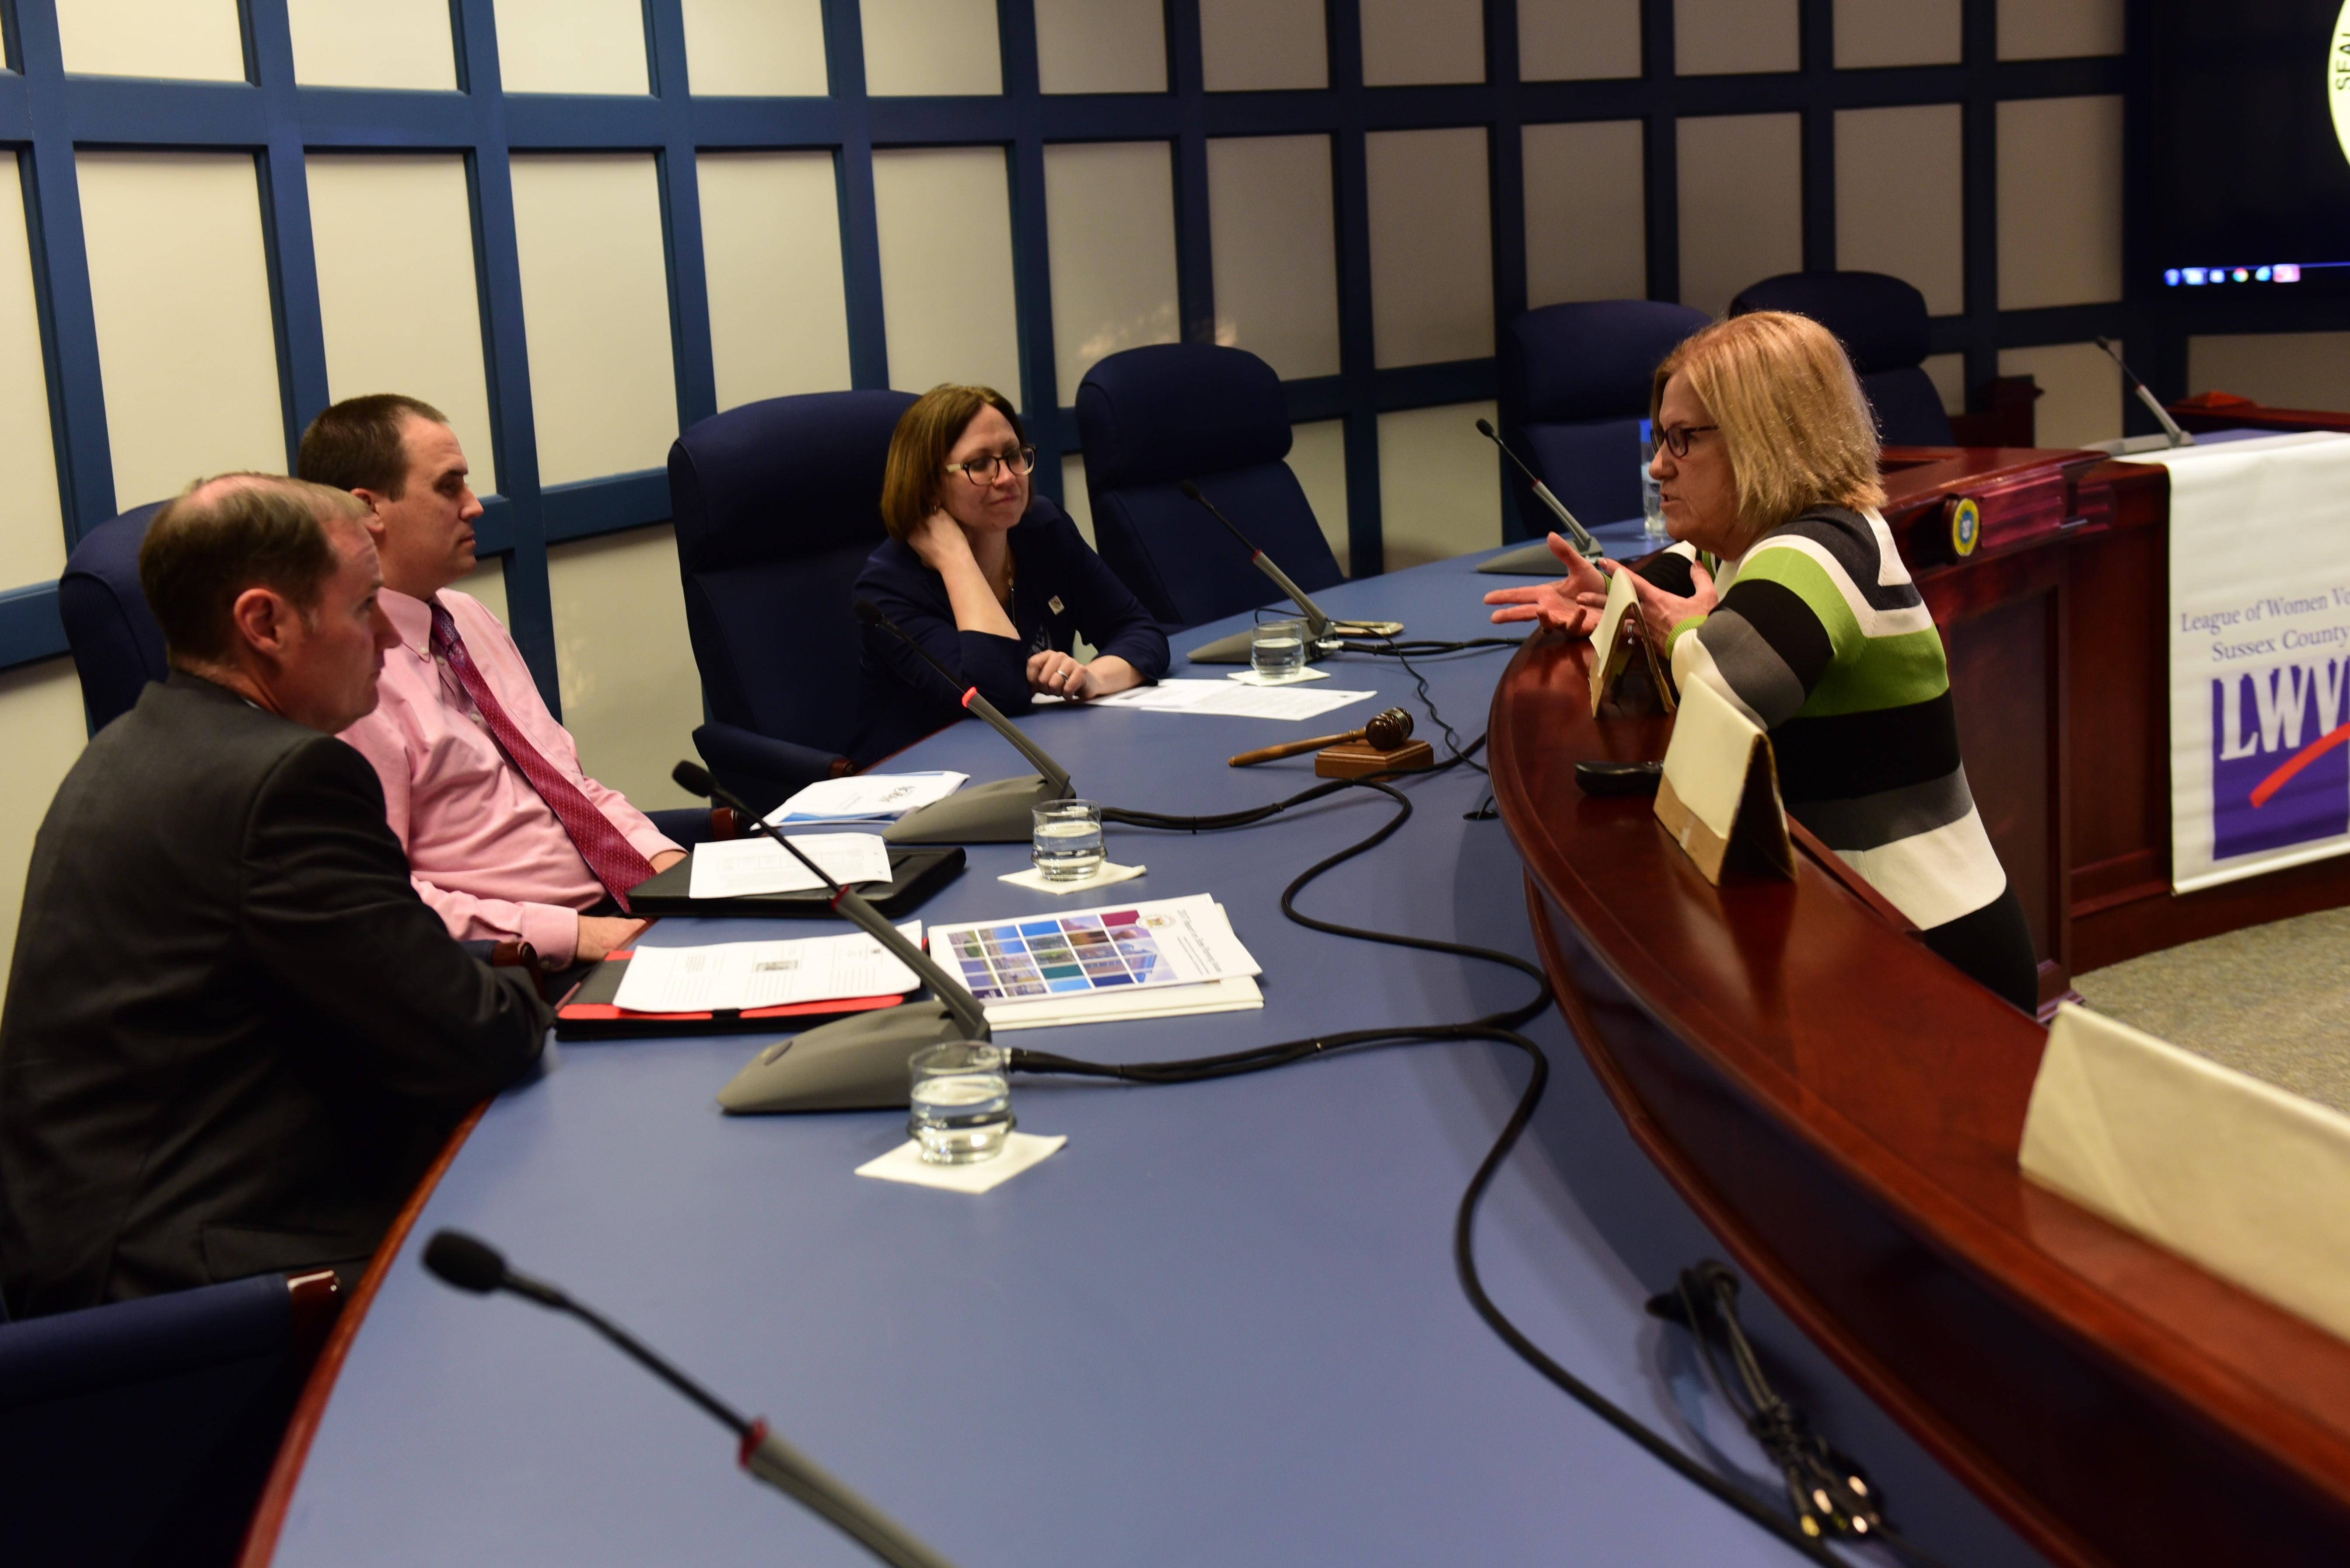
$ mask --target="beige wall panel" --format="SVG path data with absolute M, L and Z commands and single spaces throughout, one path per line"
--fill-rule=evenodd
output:
M 1965 356 L 1960 352 L 1928 356 L 1921 366 L 1934 384 L 1946 412 L 1955 414 L 1966 412 Z
M 422 399 L 447 414 L 470 462 L 476 492 L 494 494 L 499 487 L 484 369 L 469 192 L 461 155 L 312 155 L 307 164 L 330 398 L 395 391 Z M 396 212 L 405 243 L 395 247 L 382 243 L 384 215 Z
M 1673 0 L 1676 70 L 1680 75 L 1734 74 L 1794 71 L 1800 68 L 1798 0 Z
M 644 16 L 639 0 L 497 0 L 495 14 L 501 81 L 505 91 L 585 94 L 643 95 L 649 91 Z
M 2326 410 L 2350 410 L 2350 331 L 2194 337 L 2189 338 L 2189 392 L 2218 390 L 2248 397 L 2273 407 Z
M 1062 507 L 1088 545 L 1098 549 L 1085 476 L 1081 453 L 1072 453 L 1062 458 L 1063 501 Z
M 1998 57 L 2007 59 L 2118 55 L 2124 52 L 2124 0 L 1997 0 Z
M 1285 461 L 1298 479 L 1319 525 L 1342 570 L 1350 570 L 1349 517 L 1345 455 L 1344 421 L 1333 420 L 1293 426 L 1293 446 Z
M 887 151 L 875 153 L 873 163 L 890 386 L 918 392 L 946 381 L 990 385 L 1021 405 L 1020 360 L 1005 161 L 997 147 Z
M 2002 310 L 2116 300 L 2121 297 L 2123 99 L 2112 96 L 2005 101 L 1997 106 L 1999 306 Z
M 1961 108 L 1950 104 L 1839 111 L 1835 116 L 1836 260 L 1840 269 L 1886 273 L 1904 279 L 1924 293 L 1929 314 L 1956 315 L 1964 309 Z
M 696 96 L 825 96 L 828 91 L 821 0 L 682 0 L 689 86 Z
M 62 780 L 85 746 L 86 721 L 78 681 L 71 659 L 61 658 L 0 672 L 0 736 L 5 736 L 10 763 L 0 771 L 0 995 L 5 995 L 9 962 L 13 955 L 34 839 Z
M 2117 438 L 2123 434 L 2124 390 L 2118 368 L 2095 344 L 2071 344 L 2001 351 L 1998 369 L 2002 376 L 2033 375 L 2043 394 L 2035 405 L 2035 441 L 2040 447 L 2066 447 Z
M 1366 136 L 1375 362 L 1381 367 L 1479 358 L 1492 354 L 1493 314 L 1486 132 L 1481 127 L 1373 133 Z
M 1385 568 L 1392 571 L 1502 544 L 1502 505 L 1495 449 L 1474 428 L 1475 419 L 1498 420 L 1497 405 L 1491 401 L 1379 414 L 1379 465 Z
M 1800 117 L 1789 114 L 1681 119 L 1677 127 L 1678 145 L 1680 300 L 1720 316 L 1736 293 L 1753 282 L 1802 268 Z
M 1646 297 L 1644 130 L 1638 120 L 1526 125 L 1523 132 L 1527 286 L 1529 307 L 1575 300 Z
M 1834 62 L 1841 69 L 1960 62 L 1961 58 L 1961 0 L 1834 0 Z
M 1642 67 L 1638 0 L 1518 0 L 1520 79 L 1528 81 L 1624 78 L 1639 76 Z
M 1001 49 L 995 0 L 861 0 L 861 16 L 868 92 L 879 96 L 917 96 L 994 95 L 1002 93 Z
M 1210 140 L 1208 146 L 1210 221 L 1217 342 L 1246 348 L 1267 361 L 1284 379 L 1336 374 L 1341 369 L 1330 141 L 1319 135 Z
M 1154 93 L 1167 91 L 1166 23 L 1161 0 L 1035 0 L 1040 90 L 1045 93 Z
M 1483 6 L 1481 0 L 1359 0 L 1363 69 L 1366 86 L 1482 82 L 1484 78 Z
M 446 91 L 457 88 L 451 13 L 445 0 L 287 0 L 296 80 L 301 85 Z
M 453 586 L 479 600 L 503 622 L 508 621 L 508 604 L 504 574 L 504 556 L 491 556 L 479 559 L 475 568 Z
M 654 160 L 648 154 L 515 155 L 512 161 L 519 266 L 541 483 L 554 484 L 662 466 L 678 425 L 666 264 Z
M 77 166 L 118 508 L 125 509 L 175 494 L 197 477 L 241 468 L 282 473 L 288 461 L 255 164 L 246 153 L 78 153 Z
M 246 79 L 239 8 L 234 0 L 56 0 L 57 23 L 65 70 L 71 73 L 169 78 L 240 81 Z
M 576 739 L 586 773 L 645 809 L 695 804 L 669 776 L 677 761 L 696 756 L 691 735 L 702 720 L 703 698 L 690 643 L 672 528 L 665 524 L 549 548 L 548 567 L 564 722 Z
M 1323 0 L 1200 0 L 1204 88 L 1211 91 L 1319 89 L 1329 84 Z
M 1165 141 L 1054 144 L 1044 151 L 1057 401 L 1072 406 L 1084 373 L 1106 355 L 1137 346 L 1180 340 L 1171 149 Z
M 702 153 L 697 165 L 717 401 L 722 410 L 763 398 L 849 388 L 851 381 L 834 155 L 828 151 Z
M 10 479 L 0 490 L 0 591 L 56 578 L 67 558 L 51 421 L 20 177 L 0 182 L 0 468 Z M 6 887 L 0 884 L 0 902 L 7 898 Z

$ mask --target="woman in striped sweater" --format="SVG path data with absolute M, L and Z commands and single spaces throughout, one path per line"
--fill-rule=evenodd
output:
M 1636 575 L 1644 633 L 1669 662 L 1676 684 L 1708 683 L 1771 733 L 1786 808 L 1921 929 L 1927 945 L 2026 1012 L 2037 1004 L 2037 970 L 2028 925 L 1972 803 L 1960 757 L 1942 640 L 1879 513 L 1878 443 L 1870 410 L 1843 349 L 1824 327 L 1799 315 L 1759 312 L 1729 319 L 1687 339 L 1657 369 L 1651 402 L 1666 523 L 1681 545 Z M 1557 584 L 1515 615 L 1586 632 L 1595 578 Z

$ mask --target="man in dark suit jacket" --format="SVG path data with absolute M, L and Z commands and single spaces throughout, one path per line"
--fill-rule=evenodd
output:
M 0 1288 L 12 1313 L 44 1314 L 263 1272 L 365 1261 L 466 1106 L 532 1068 L 549 1015 L 521 971 L 492 970 L 461 949 L 414 891 L 372 767 L 334 735 L 373 707 L 382 655 L 394 635 L 377 605 L 377 558 L 349 495 L 285 478 L 234 474 L 202 484 L 159 514 L 141 549 L 141 582 L 169 645 L 174 672 L 94 739 L 62 784 L 36 840 L 0 1033 Z

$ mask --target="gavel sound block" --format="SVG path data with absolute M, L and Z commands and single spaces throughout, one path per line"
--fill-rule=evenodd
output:
M 1319 748 L 1315 764 L 1316 774 L 1325 777 L 1357 777 L 1378 773 L 1421 770 L 1433 765 L 1433 752 L 1426 742 L 1410 739 L 1414 721 L 1405 710 L 1394 707 L 1372 717 L 1362 729 L 1342 734 L 1315 737 L 1241 753 L 1230 759 L 1230 766 L 1241 767 L 1295 755 Z

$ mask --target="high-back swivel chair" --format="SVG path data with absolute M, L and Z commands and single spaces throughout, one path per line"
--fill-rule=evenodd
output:
M 1639 421 L 1648 417 L 1654 369 L 1677 345 L 1711 322 L 1704 312 L 1677 304 L 1640 299 L 1564 303 L 1524 312 L 1507 325 L 1499 346 L 1500 406 L 1504 436 L 1565 504 L 1587 527 L 1641 515 Z M 1523 523 L 1538 537 L 1555 520 L 1511 469 Z
M 1804 315 L 1823 324 L 1844 343 L 1877 415 L 1883 441 L 1899 445 L 1954 445 L 1957 441 L 1939 391 L 1921 367 L 1930 346 L 1928 309 L 1920 291 L 1899 278 L 1869 272 L 1818 272 L 1779 275 L 1749 286 L 1731 301 L 1731 315 L 1773 309 Z
M 1258 607 L 1279 597 L 1240 545 L 1206 510 L 1179 493 L 1178 483 L 1191 480 L 1240 530 L 1309 594 L 1343 581 L 1343 575 L 1298 481 L 1284 461 L 1293 438 L 1280 379 L 1265 362 L 1244 350 L 1205 344 L 1167 344 L 1126 350 L 1097 362 L 1078 389 L 1076 405 L 1090 506 L 1100 556 L 1155 618 L 1172 627 L 1189 627 Z
M 133 706 L 145 684 L 164 680 L 168 672 L 163 639 L 144 597 L 138 569 L 139 552 L 148 528 L 164 502 L 140 506 L 101 524 L 86 535 L 72 549 L 58 585 L 59 609 L 82 688 L 88 723 L 93 733 Z
M 860 638 L 851 610 L 851 587 L 870 554 L 886 537 L 879 504 L 890 439 L 913 394 L 869 390 L 808 394 L 749 403 L 700 421 L 679 436 L 668 457 L 672 509 L 690 637 L 711 716 L 693 739 L 722 784 L 764 812 L 806 784 L 847 771 L 845 757 L 857 726 Z

